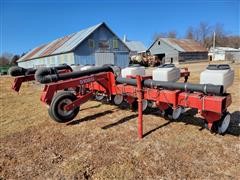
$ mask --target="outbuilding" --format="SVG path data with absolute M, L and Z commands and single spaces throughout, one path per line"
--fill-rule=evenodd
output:
M 203 60 L 208 60 L 208 53 L 207 49 L 202 46 L 202 45 L 195 41 L 190 39 L 185 39 L 165 38 L 159 38 L 149 47 L 148 52 L 152 55 L 154 55 L 158 57 L 162 63 L 177 63 L 191 62 Z
M 240 62 L 240 49 L 237 49 L 229 47 L 214 47 L 216 48 L 211 47 L 209 51 L 209 55 L 208 53 L 209 59 L 211 61 L 217 61 L 226 60 L 231 61 Z
M 146 52 L 147 49 L 143 43 L 144 42 L 138 41 L 132 41 L 128 40 L 125 38 L 124 37 L 123 41 L 127 46 L 130 50 L 130 56 L 141 54 Z
M 77 65 L 93 65 L 100 66 L 106 64 L 113 64 L 122 67 L 128 66 L 129 62 L 129 54 L 130 50 L 116 34 L 103 22 L 94 26 L 84 29 L 80 31 L 55 40 L 49 43 L 40 46 L 35 48 L 22 57 L 18 61 L 18 65 L 22 67 L 27 68 L 49 67 L 56 66 L 60 64 Z

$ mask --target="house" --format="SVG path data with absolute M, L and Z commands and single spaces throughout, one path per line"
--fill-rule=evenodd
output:
M 22 57 L 18 61 L 18 65 L 25 68 L 36 68 L 44 66 L 49 67 L 56 66 L 65 63 L 70 65 L 74 64 L 85 65 L 89 64 L 99 66 L 106 64 L 114 64 L 121 67 L 126 67 L 129 63 L 129 54 L 130 50 L 114 32 L 103 22 L 94 26 L 84 29 L 80 31 L 55 40 L 49 43 L 40 46 L 35 48 Z
M 209 58 L 210 61 L 227 60 L 233 61 L 237 61 L 240 62 L 240 49 L 237 49 L 229 47 L 214 47 L 216 48 L 211 47 L 208 54 Z
M 158 57 L 162 62 L 163 63 L 175 63 L 192 62 L 202 60 L 207 60 L 208 58 L 208 52 L 206 48 L 205 48 L 200 44 L 193 40 L 189 39 L 185 39 L 165 38 L 159 38 L 149 47 L 148 52 L 152 55 L 154 55 Z

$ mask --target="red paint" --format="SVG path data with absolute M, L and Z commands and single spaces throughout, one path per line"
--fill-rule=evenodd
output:
M 143 99 L 142 92 L 142 80 L 140 76 L 136 76 L 137 84 L 137 90 L 138 106 L 138 136 L 141 140 L 143 136 L 143 122 L 142 118 L 143 120 L 142 109 L 142 97 Z
M 60 90 L 73 89 L 78 99 L 65 107 L 68 111 L 74 107 L 79 106 L 89 100 L 96 92 L 103 93 L 107 96 L 111 98 L 111 95 L 122 94 L 129 104 L 132 104 L 137 98 L 138 102 L 138 137 L 141 138 L 143 137 L 143 129 L 142 100 L 150 100 L 156 102 L 157 107 L 162 110 L 166 110 L 169 106 L 175 108 L 179 106 L 190 108 L 198 109 L 201 115 L 205 118 L 208 123 L 208 126 L 211 127 L 213 122 L 218 121 L 231 103 L 231 94 L 226 94 L 223 96 L 218 96 L 206 95 L 202 93 L 196 92 L 187 92 L 178 90 L 174 90 L 158 89 L 142 87 L 142 79 L 150 77 L 140 77 L 142 76 L 130 77 L 132 78 L 136 78 L 137 82 L 137 87 L 129 85 L 116 83 L 114 74 L 111 72 L 104 72 L 102 73 L 94 74 L 87 76 L 72 79 L 64 80 L 53 83 L 46 84 L 42 92 L 41 97 L 41 101 L 46 104 L 50 105 L 55 93 Z M 32 74 L 31 76 L 17 77 L 15 80 L 13 87 L 14 90 L 18 91 L 20 87 L 22 82 L 34 80 L 34 76 Z M 184 75 L 185 78 L 189 76 L 189 72 L 188 75 Z M 188 72 L 186 68 L 184 72 Z M 67 71 L 63 71 L 63 73 Z

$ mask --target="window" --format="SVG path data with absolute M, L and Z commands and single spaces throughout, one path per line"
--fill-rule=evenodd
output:
M 113 40 L 113 49 L 118 49 L 118 40 L 119 39 L 115 38 Z
M 53 65 L 55 64 L 55 56 L 53 56 L 52 58 L 51 56 L 51 60 L 50 64 Z
M 160 43 L 162 42 L 158 41 L 158 45 L 162 44 Z
M 68 64 L 73 64 L 73 60 L 72 55 L 71 53 L 68 53 Z
M 47 57 L 46 60 L 47 65 L 49 66 L 50 64 L 50 58 L 53 58 L 51 57 Z
M 89 39 L 88 42 L 89 49 L 90 48 L 94 48 L 95 47 L 95 43 L 93 39 Z
M 64 62 L 64 55 L 62 54 L 63 55 L 59 55 L 60 63 L 58 64 L 63 64 Z

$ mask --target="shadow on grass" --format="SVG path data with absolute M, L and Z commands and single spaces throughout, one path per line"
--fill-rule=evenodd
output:
M 90 115 L 80 119 L 71 121 L 72 122 L 67 123 L 67 125 L 75 125 L 85 121 L 88 121 L 95 120 L 95 119 L 105 115 L 108 114 L 110 114 L 116 112 L 112 110 L 114 109 L 110 110 L 108 110 L 103 112 L 97 113 L 93 115 Z
M 168 125 L 173 122 L 175 123 L 182 122 L 180 123 L 185 123 L 185 125 L 193 125 L 199 127 L 200 131 L 206 128 L 205 127 L 204 119 L 194 116 L 198 113 L 196 109 L 189 109 L 178 118 L 180 119 L 174 120 L 170 119 L 167 117 L 164 118 L 168 121 L 167 122 L 155 128 L 144 134 L 144 138 L 152 133 L 159 129 Z M 231 114 L 231 121 L 228 129 L 226 133 L 224 134 L 227 134 L 235 136 L 240 136 L 240 111 L 236 111 L 232 113 Z M 119 107 L 92 115 L 87 116 L 81 119 L 75 120 L 68 123 L 66 124 L 69 125 L 75 125 L 85 121 L 89 121 L 94 120 L 99 117 L 115 112 L 114 109 L 129 109 L 129 105 L 124 104 Z M 135 114 L 134 114 L 129 116 L 121 118 L 121 119 L 116 122 L 107 125 L 101 128 L 103 129 L 107 129 L 127 122 L 137 117 L 139 115 Z M 148 114 L 160 117 L 162 117 L 161 114 L 158 109 L 154 108 L 153 108 L 145 112 L 144 113 L 144 114 Z M 101 104 L 98 104 L 98 105 L 83 109 L 82 110 L 92 109 L 93 108 L 97 108 L 101 106 Z
M 103 127 L 102 128 L 102 129 L 106 129 L 119 125 L 129 121 L 132 119 L 136 118 L 138 115 L 137 114 L 133 114 L 133 115 L 128 116 L 121 119 L 114 123 L 107 125 Z
M 170 121 L 167 122 L 149 131 L 144 134 L 143 133 L 143 137 L 145 137 L 149 135 L 157 130 L 170 124 L 172 122 Z
M 91 109 L 98 108 L 103 104 L 99 104 L 94 106 L 83 108 L 81 108 L 81 111 Z

